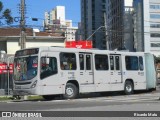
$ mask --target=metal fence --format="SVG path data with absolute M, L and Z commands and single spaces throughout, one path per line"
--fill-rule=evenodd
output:
M 0 62 L 0 96 L 3 95 L 12 95 L 13 85 L 12 75 L 13 73 L 13 63 L 14 57 L 12 56 L 8 56 L 10 57 L 5 57 L 2 59 L 1 57 Z

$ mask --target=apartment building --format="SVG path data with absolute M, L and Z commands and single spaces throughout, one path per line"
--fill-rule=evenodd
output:
M 102 49 L 106 49 L 106 38 L 105 29 L 104 27 L 105 23 L 104 14 L 106 14 L 106 0 L 81 0 L 81 26 L 82 30 L 83 30 L 81 34 L 83 35 L 82 39 L 86 40 L 92 40 L 93 42 L 93 47 L 96 48 Z
M 52 11 L 46 12 L 45 13 L 45 25 L 50 25 L 54 24 L 54 20 L 59 20 L 61 25 L 65 25 L 65 7 L 63 6 L 56 6 L 56 8 L 51 10 Z
M 160 2 L 157 0 L 134 0 L 134 4 L 135 14 L 135 37 L 136 49 L 137 51 L 141 51 L 150 52 L 156 55 L 156 56 L 160 55 L 160 20 Z
M 125 1 L 127 1 L 128 4 L 131 4 L 131 0 L 128 1 L 128 0 L 81 0 L 81 25 L 83 30 L 84 30 L 82 34 L 83 34 L 83 39 L 88 39 L 88 38 L 93 41 L 93 47 L 99 48 L 102 49 L 108 49 L 112 50 L 117 49 L 123 49 L 124 47 L 124 34 L 123 36 L 124 30 L 124 26 L 123 22 L 124 18 L 124 5 Z
M 65 17 L 65 7 L 63 6 L 55 6 L 57 7 L 49 12 L 45 12 L 45 27 L 46 31 L 57 33 L 63 33 L 64 36 L 66 41 L 75 41 L 77 37 L 76 35 L 77 35 L 76 33 L 78 28 L 77 27 L 73 27 L 72 24 L 72 20 L 66 20 Z
M 63 28 L 64 33 L 65 41 L 76 41 L 77 39 L 76 40 L 77 37 L 77 33 L 76 35 L 78 28 L 79 27 L 61 27 L 62 30 Z
M 111 50 L 118 49 L 122 49 L 124 47 L 123 44 L 124 43 L 123 38 L 123 30 L 124 26 L 123 26 L 124 10 L 124 0 L 107 0 L 107 8 L 106 6 L 107 14 L 107 25 L 108 39 L 107 39 L 109 42 L 109 46 Z

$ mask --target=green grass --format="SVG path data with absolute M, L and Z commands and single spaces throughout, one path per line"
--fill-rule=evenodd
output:
M 0 101 L 12 100 L 13 98 L 14 97 L 6 96 L 0 96 Z
M 43 97 L 41 96 L 27 96 L 27 100 L 43 100 Z M 0 101 L 6 101 L 13 100 L 15 99 L 11 96 L 0 96 Z
M 41 96 L 27 96 L 27 100 L 42 100 L 44 98 Z

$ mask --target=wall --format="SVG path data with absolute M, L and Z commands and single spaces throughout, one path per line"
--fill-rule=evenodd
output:
M 27 40 L 26 44 L 26 48 L 31 47 L 46 46 L 64 46 L 64 40 L 62 39 L 57 40 L 59 39 L 52 40 L 54 39 L 48 39 L 48 40 L 44 38 L 45 39 L 41 39 L 37 40 L 38 39 L 34 40 L 34 39 Z M 16 51 L 20 49 L 19 43 L 19 39 L 18 36 L 16 40 L 16 38 L 13 38 L 9 40 L 7 40 L 7 54 L 15 54 L 15 50 Z

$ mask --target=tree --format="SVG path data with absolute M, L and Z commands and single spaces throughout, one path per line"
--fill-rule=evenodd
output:
M 155 62 L 156 64 L 160 63 L 160 56 L 156 57 L 157 56 L 154 56 Z
M 13 23 L 13 16 L 12 18 L 10 9 L 5 9 L 3 12 L 3 4 L 0 0 L 0 19 L 5 19 L 5 21 L 8 25 Z

